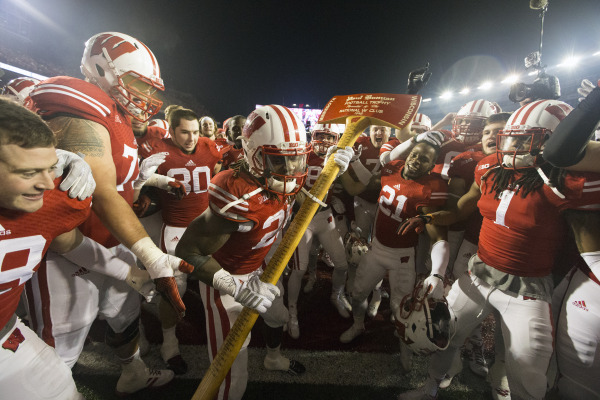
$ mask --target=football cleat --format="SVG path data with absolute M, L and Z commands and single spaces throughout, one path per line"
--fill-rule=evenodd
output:
M 453 360 L 449 371 L 445 375 L 443 379 L 439 383 L 439 388 L 447 388 L 451 383 L 455 375 L 461 372 L 463 367 L 463 362 L 458 351 Z
M 363 325 L 363 327 L 359 327 L 354 324 L 350 327 L 350 328 L 341 334 L 340 338 L 340 342 L 345 344 L 349 343 L 355 339 L 357 337 L 361 335 L 365 332 L 365 329 Z
M 135 359 L 131 362 L 138 364 L 135 369 L 128 368 L 127 371 L 123 371 L 116 385 L 116 395 L 120 397 L 126 396 L 146 388 L 157 388 L 165 385 L 171 381 L 174 377 L 174 372 L 170 370 L 157 370 L 147 368 L 141 359 Z
M 439 388 L 438 384 L 436 380 L 432 378 L 428 378 L 423 386 L 417 389 L 409 391 L 403 393 L 398 396 L 398 400 L 433 400 L 437 399 L 437 393 Z
M 306 369 L 303 364 L 296 360 L 289 359 L 280 355 L 278 358 L 272 358 L 267 356 L 264 360 L 264 367 L 268 370 L 285 372 L 292 376 L 296 376 L 305 373 Z

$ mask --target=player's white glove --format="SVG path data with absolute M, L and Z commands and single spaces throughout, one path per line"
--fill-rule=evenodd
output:
M 265 313 L 271 306 L 273 301 L 280 293 L 279 288 L 272 284 L 260 281 L 260 276 L 263 272 L 258 270 L 249 275 L 248 280 L 244 281 L 236 279 L 227 271 L 221 269 L 213 275 L 213 287 L 230 295 L 238 302 L 244 306 L 255 310 L 259 313 Z
M 586 97 L 587 97 L 592 90 L 596 87 L 592 82 L 586 79 L 583 79 L 581 83 L 581 87 L 577 89 L 578 94 L 583 97 L 578 98 L 580 103 Z
M 341 176 L 347 169 L 351 159 L 354 155 L 354 149 L 348 145 L 344 148 L 339 148 L 336 146 L 330 146 L 328 149 L 327 154 L 324 160 L 324 164 L 325 166 L 329 158 L 333 153 L 333 158 L 335 162 L 340 168 L 337 177 Z
M 439 299 L 443 298 L 444 294 L 444 280 L 441 275 L 435 274 L 436 275 L 431 275 L 426 278 L 423 282 L 423 289 L 424 293 L 421 293 L 421 296 L 426 296 L 435 299 Z
M 96 185 L 90 166 L 78 155 L 74 153 L 56 148 L 56 154 L 58 158 L 58 162 L 55 168 L 56 177 L 62 176 L 67 172 L 58 188 L 62 191 L 68 191 L 69 198 L 76 198 L 83 200 L 91 196 L 95 189 Z
M 160 165 L 165 162 L 166 156 L 170 153 L 166 152 L 161 152 L 151 155 L 142 161 L 139 168 L 139 175 L 138 179 L 134 182 L 133 186 L 136 191 L 142 188 L 148 179 L 150 179 Z
M 150 276 L 147 270 L 141 269 L 134 265 L 129 267 L 130 268 L 125 281 L 128 285 L 141 294 L 146 298 L 152 298 L 156 293 L 156 289 L 155 285 Z
M 440 147 L 444 140 L 444 134 L 438 131 L 428 131 L 423 133 L 416 135 L 414 139 L 416 143 L 427 142 L 437 147 Z
M 338 214 L 343 214 L 346 212 L 346 208 L 344 204 L 341 199 L 340 199 L 336 196 L 332 196 L 330 203 L 330 204 L 334 211 Z

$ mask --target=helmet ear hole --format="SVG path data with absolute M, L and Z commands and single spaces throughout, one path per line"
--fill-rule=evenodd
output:
M 104 69 L 97 64 L 95 64 L 96 69 L 100 77 L 104 77 L 105 75 Z

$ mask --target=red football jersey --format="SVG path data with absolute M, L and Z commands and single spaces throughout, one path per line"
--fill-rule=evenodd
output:
M 42 208 L 36 212 L 30 213 L 8 210 L 0 208 L 0 328 L 4 327 L 15 311 L 25 284 L 39 268 L 40 263 L 52 240 L 61 234 L 70 231 L 86 220 L 90 212 L 91 198 L 81 201 L 69 198 L 66 192 L 57 189 L 44 192 L 44 199 Z M 60 178 L 55 181 L 56 186 L 60 182 Z
M 481 144 L 467 145 L 461 142 L 454 140 L 449 140 L 442 144 L 436 163 L 431 173 L 436 173 L 441 175 L 443 179 L 448 180 L 449 178 L 448 172 L 452 159 L 462 153 L 468 151 L 481 151 Z
M 208 188 L 214 168 L 221 156 L 214 141 L 204 137 L 199 137 L 194 153 L 187 154 L 174 144 L 171 138 L 159 140 L 149 140 L 139 153 L 144 158 L 156 153 L 168 152 L 164 163 L 160 165 L 157 170 L 158 174 L 172 177 L 185 185 L 187 193 L 181 200 L 169 192 L 161 190 L 160 194 L 163 222 L 169 226 L 186 227 L 208 207 Z
M 324 158 L 322 158 L 312 151 L 308 156 L 307 161 L 307 175 L 304 186 L 307 191 L 310 191 L 323 170 L 324 164 Z M 329 203 L 331 199 L 332 195 L 340 194 L 343 190 L 342 186 L 334 183 L 330 188 L 324 200 L 325 203 Z
M 222 154 L 222 165 L 221 170 L 225 170 L 232 164 L 238 161 L 244 157 L 243 148 L 237 149 L 232 145 L 225 139 L 216 139 L 217 144 L 223 146 L 220 150 Z
M 354 146 L 355 152 L 359 146 L 362 146 L 362 151 L 360 157 L 361 163 L 373 174 L 379 173 L 381 166 L 379 159 L 379 154 L 380 148 L 374 147 L 369 136 L 361 136 L 356 141 Z M 357 195 L 360 197 L 372 203 L 376 202 L 379 194 L 378 190 L 369 190 Z M 348 167 L 352 174 L 354 173 L 351 166 Z M 358 178 L 352 177 L 356 180 Z
M 147 142 L 151 140 L 159 140 L 167 138 L 171 138 L 170 137 L 169 131 L 158 126 L 148 126 L 145 134 L 141 137 L 136 138 L 139 149 L 141 154 L 141 149 L 144 149 Z M 149 149 L 145 151 L 150 151 Z
M 468 191 L 473 184 L 476 166 L 480 160 L 487 156 L 481 151 L 468 151 L 458 155 L 452 159 L 448 172 L 449 179 L 458 178 L 465 180 L 465 189 Z M 477 244 L 482 221 L 482 217 L 477 209 L 466 221 L 455 224 L 450 227 L 450 230 L 459 231 L 464 230 L 464 238 L 472 243 Z
M 233 170 L 228 170 L 216 174 L 210 182 L 209 193 L 209 204 L 213 212 L 227 219 L 242 223 L 251 223 L 252 227 L 232 234 L 229 239 L 213 256 L 225 270 L 233 274 L 246 274 L 260 268 L 269 250 L 291 215 L 293 202 L 288 200 L 283 201 L 279 198 L 271 198 L 264 192 L 256 194 L 225 211 L 221 211 L 226 205 L 259 188 L 256 182 L 243 172 L 236 177 Z
M 59 76 L 42 81 L 31 93 L 32 106 L 30 107 L 45 119 L 50 119 L 55 116 L 64 115 L 74 115 L 103 125 L 109 131 L 111 142 L 111 151 L 116 171 L 116 181 L 118 193 L 131 205 L 133 201 L 133 189 L 132 182 L 139 176 L 137 144 L 132 130 L 129 116 L 120 110 L 119 106 L 103 91 L 98 87 L 88 82 L 71 77 Z M 108 248 L 115 246 L 119 243 L 104 226 L 95 213 L 91 213 L 89 217 L 80 228 L 82 233 Z
M 398 235 L 397 232 L 400 225 L 405 219 L 419 215 L 419 207 L 435 207 L 444 205 L 448 196 L 447 191 L 447 183 L 437 175 L 426 175 L 416 180 L 408 180 L 403 178 L 401 173 L 405 162 L 401 160 L 395 160 L 383 166 L 381 179 L 382 187 L 379 198 L 379 202 L 374 229 L 377 240 L 387 247 L 394 248 L 403 248 L 412 247 L 417 244 L 418 236 L 415 232 L 404 235 Z
M 571 173 L 567 174 L 562 192 L 566 199 L 559 198 L 547 185 L 523 198 L 520 193 L 515 194 L 514 190 L 505 190 L 498 200 L 494 198 L 495 192 L 491 192 L 493 173 L 485 174 L 488 170 L 498 165 L 496 155 L 491 155 L 480 161 L 475 172 L 475 180 L 481 189 L 482 193 L 478 206 L 483 217 L 483 222 L 480 233 L 478 254 L 482 261 L 498 270 L 518 276 L 538 277 L 550 274 L 560 244 L 566 236 L 566 225 L 560 213 L 567 209 L 600 209 L 600 175 L 588 173 L 583 174 Z M 517 172 L 516 177 L 520 176 Z

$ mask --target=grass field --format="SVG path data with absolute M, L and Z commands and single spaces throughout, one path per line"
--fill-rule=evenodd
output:
M 286 335 L 283 345 L 284 354 L 300 361 L 306 366 L 307 372 L 297 378 L 283 373 L 264 370 L 262 363 L 265 353 L 260 331 L 260 318 L 253 330 L 249 354 L 250 379 L 244 399 L 303 399 L 351 400 L 358 399 L 395 399 L 399 393 L 420 386 L 425 379 L 428 359 L 415 356 L 412 370 L 405 374 L 400 365 L 398 339 L 393 335 L 394 327 L 389 321 L 390 313 L 388 300 L 384 299 L 377 317 L 366 322 L 367 332 L 350 344 L 341 344 L 337 338 L 352 322 L 339 316 L 328 300 L 330 291 L 330 270 L 322 266 L 319 270 L 319 280 L 313 291 L 306 295 L 302 293 L 299 303 L 300 339 L 295 340 Z M 143 391 L 129 397 L 133 399 L 190 399 L 209 365 L 204 327 L 204 318 L 199 296 L 194 290 L 198 286 L 190 282 L 191 288 L 184 297 L 188 310 L 185 318 L 178 326 L 177 333 L 180 340 L 182 354 L 190 368 L 185 375 L 177 376 L 175 380 L 164 388 Z M 88 400 L 113 399 L 120 368 L 111 350 L 102 343 L 104 328 L 104 321 L 97 321 L 90 334 L 90 340 L 73 371 L 79 389 Z M 455 378 L 451 386 L 440 393 L 440 399 L 486 399 L 491 397 L 489 386 L 483 379 L 474 375 L 467 366 Z M 166 367 L 159 354 L 161 336 L 160 327 L 153 308 L 145 305 L 142 316 L 148 339 L 152 344 L 150 353 L 144 358 L 148 366 L 158 368 Z

